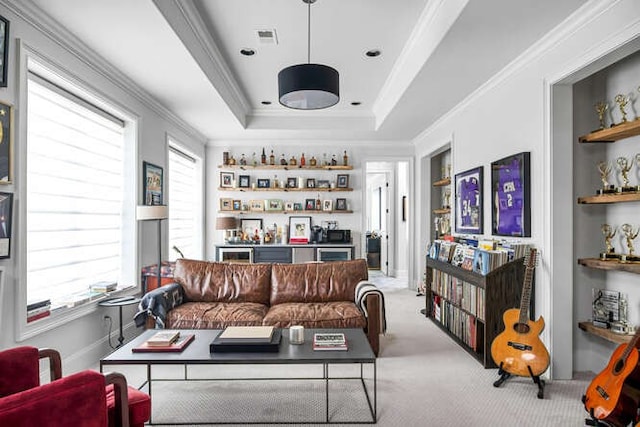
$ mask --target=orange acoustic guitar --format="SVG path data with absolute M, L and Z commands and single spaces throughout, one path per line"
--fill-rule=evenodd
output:
M 537 254 L 536 249 L 531 249 L 529 253 L 525 258 L 525 275 L 520 305 L 519 309 L 509 309 L 504 312 L 503 319 L 505 330 L 494 339 L 491 348 L 491 353 L 494 361 L 504 372 L 519 376 L 531 376 L 535 382 L 541 381 L 538 377 L 548 368 L 550 361 L 549 353 L 539 337 L 545 326 L 544 319 L 540 316 L 536 322 L 529 319 L 529 309 L 533 274 L 537 261 Z M 501 382 L 493 385 L 498 386 Z
M 632 340 L 627 344 L 622 344 L 614 351 L 606 368 L 595 377 L 590 384 L 583 398 L 584 407 L 593 419 L 599 421 L 606 421 L 606 425 L 625 426 L 632 421 L 636 422 L 636 414 L 640 398 L 637 388 L 640 383 L 640 370 L 636 369 L 640 357 L 636 347 L 640 336 L 640 328 L 637 328 Z M 631 383 L 635 387 L 627 387 Z

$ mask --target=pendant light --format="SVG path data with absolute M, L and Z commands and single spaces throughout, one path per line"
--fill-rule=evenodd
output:
M 339 102 L 339 74 L 334 68 L 319 64 L 311 64 L 310 59 L 310 6 L 317 0 L 302 0 L 308 7 L 308 62 L 304 64 L 293 65 L 283 69 L 278 73 L 279 101 L 285 107 L 302 110 L 312 110 L 328 108 Z

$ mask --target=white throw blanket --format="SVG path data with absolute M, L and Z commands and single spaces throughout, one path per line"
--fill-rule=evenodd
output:
M 369 315 L 366 305 L 366 297 L 370 294 L 378 294 L 380 299 L 380 313 L 378 314 L 380 317 L 381 332 L 386 334 L 386 319 L 384 299 L 383 293 L 373 283 L 366 281 L 362 281 L 356 286 L 355 293 L 355 301 L 360 310 L 368 317 Z M 375 316 L 375 313 L 371 314 Z

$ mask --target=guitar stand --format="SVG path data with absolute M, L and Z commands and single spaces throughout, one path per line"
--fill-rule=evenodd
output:
M 538 391 L 537 396 L 540 400 L 544 398 L 544 388 L 545 382 L 541 379 L 539 375 L 534 375 L 530 367 L 531 366 L 527 366 L 530 376 L 535 384 L 538 386 Z M 506 380 L 513 375 L 502 369 L 503 363 L 501 361 L 498 373 L 501 377 L 493 383 L 493 387 L 500 387 Z

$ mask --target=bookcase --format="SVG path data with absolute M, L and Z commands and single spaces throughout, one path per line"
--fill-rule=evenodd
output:
M 426 256 L 426 316 L 447 333 L 450 337 L 475 358 L 486 368 L 496 368 L 490 353 L 491 344 L 495 337 L 505 329 L 502 317 L 505 310 L 519 307 L 525 272 L 524 259 L 522 258 L 507 263 L 490 272 L 485 276 Z M 532 289 L 531 304 L 528 315 L 534 313 L 534 293 Z

